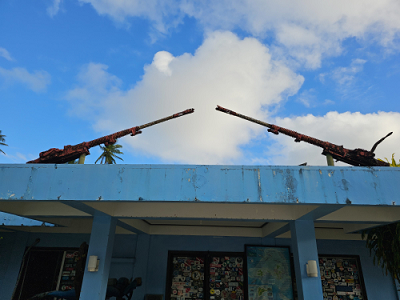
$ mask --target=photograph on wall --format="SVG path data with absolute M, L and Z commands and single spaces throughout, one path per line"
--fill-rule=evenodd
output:
M 321 255 L 319 258 L 319 263 L 324 300 L 366 300 L 367 298 L 360 265 L 359 256 L 337 256 Z
M 294 300 L 293 292 L 292 277 L 289 247 L 252 246 L 248 245 L 246 247 L 247 279 L 248 300 Z
M 206 254 L 200 252 L 198 253 L 170 253 L 169 255 L 166 299 L 177 300 L 205 300 L 205 266 Z
M 208 298 L 211 300 L 244 300 L 245 291 L 244 278 L 244 253 L 216 253 L 211 253 L 208 257 L 209 275 L 209 280 Z

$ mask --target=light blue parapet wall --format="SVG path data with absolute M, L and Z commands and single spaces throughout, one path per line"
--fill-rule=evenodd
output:
M 400 195 L 398 188 L 400 181 L 400 168 L 381 167 L 377 168 L 361 167 L 319 167 L 273 166 L 165 165 L 67 165 L 42 164 L 28 165 L 0 165 L 0 201 L 21 200 L 49 200 L 114 201 L 180 201 L 274 203 L 298 203 L 315 204 L 319 203 L 373 205 L 400 205 Z

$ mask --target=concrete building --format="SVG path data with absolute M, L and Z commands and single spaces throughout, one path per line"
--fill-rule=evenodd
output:
M 18 278 L 28 278 L 26 248 L 50 251 L 76 249 L 85 241 L 89 244 L 88 256 L 97 256 L 99 260 L 98 272 L 85 272 L 80 299 L 105 299 L 108 277 L 143 277 L 143 285 L 135 290 L 133 299 L 144 299 L 145 295 L 163 295 L 163 299 L 170 299 L 171 253 L 217 252 L 224 253 L 243 253 L 246 259 L 246 244 L 270 247 L 288 247 L 292 256 L 293 271 L 299 299 L 342 299 L 335 293 L 330 293 L 333 280 L 323 267 L 318 269 L 318 277 L 307 276 L 306 263 L 311 260 L 324 264 L 323 257 L 358 257 L 360 271 L 352 275 L 362 281 L 363 299 L 376 300 L 399 300 L 394 281 L 374 265 L 360 233 L 364 229 L 400 220 L 400 196 L 397 189 L 400 178 L 400 168 L 263 166 L 234 166 L 156 165 L 67 165 L 0 165 L 0 211 L 40 221 L 18 221 L 17 217 L 9 217 L 0 228 L 0 300 L 10 299 Z M 353 278 L 345 281 L 348 291 L 355 288 Z M 40 260 L 33 273 L 41 273 L 41 267 L 48 263 Z M 346 299 L 357 299 L 360 293 L 349 293 Z M 275 299 L 272 293 L 263 295 L 264 299 Z M 56 258 L 57 275 L 63 276 Z M 23 275 L 19 275 L 24 257 Z M 353 272 L 349 265 L 344 272 Z M 248 272 L 244 264 L 244 278 Z M 211 298 L 211 292 L 203 292 Z M 186 299 L 181 295 L 178 300 Z

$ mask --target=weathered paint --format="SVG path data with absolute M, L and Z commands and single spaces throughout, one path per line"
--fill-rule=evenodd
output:
M 21 200 L 27 201 L 40 200 L 122 201 L 191 201 L 249 203 L 276 203 L 289 204 L 293 203 L 316 204 L 400 205 L 400 197 L 396 190 L 400 177 L 400 169 L 385 167 L 309 167 L 287 166 L 214 166 L 164 165 L 37 165 L 0 165 L 0 201 Z

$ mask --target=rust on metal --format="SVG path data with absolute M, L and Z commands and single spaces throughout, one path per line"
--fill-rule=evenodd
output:
M 171 119 L 176 118 L 188 114 L 193 113 L 195 109 L 189 109 L 161 119 L 139 126 L 132 127 L 106 136 L 101 137 L 97 139 L 87 142 L 83 142 L 79 144 L 75 145 L 68 145 L 64 146 L 64 149 L 52 148 L 39 154 L 39 158 L 26 163 L 51 163 L 60 164 L 69 162 L 79 158 L 81 154 L 89 155 L 90 153 L 89 149 L 96 146 L 103 144 L 106 146 L 112 144 L 116 143 L 117 139 L 121 137 L 125 136 L 129 134 L 132 136 L 142 133 L 142 129 L 167 121 Z
M 216 110 L 242 118 L 269 128 L 268 131 L 276 135 L 280 133 L 293 137 L 295 142 L 303 141 L 322 148 L 323 150 L 322 154 L 326 156 L 328 154 L 338 161 L 344 162 L 354 166 L 389 166 L 389 163 L 375 159 L 375 155 L 374 151 L 379 143 L 381 143 L 384 139 L 392 134 L 392 132 L 387 135 L 383 138 L 376 142 L 370 151 L 358 148 L 353 150 L 344 148 L 344 147 L 314 138 L 276 125 L 267 123 L 235 112 L 217 105 Z

